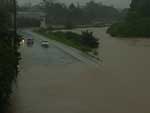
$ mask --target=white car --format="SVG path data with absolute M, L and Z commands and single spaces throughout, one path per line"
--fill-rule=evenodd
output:
M 42 41 L 41 44 L 42 47 L 47 47 L 45 48 L 49 47 L 49 42 L 47 41 Z

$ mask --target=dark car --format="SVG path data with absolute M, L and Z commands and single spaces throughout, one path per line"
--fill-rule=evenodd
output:
M 34 43 L 34 42 L 33 38 L 27 38 L 27 45 L 33 45 Z

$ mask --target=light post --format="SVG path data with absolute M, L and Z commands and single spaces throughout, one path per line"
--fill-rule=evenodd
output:
M 13 0 L 13 28 L 14 32 L 13 30 L 14 34 L 13 45 L 14 48 L 15 46 L 15 42 L 17 34 L 17 30 L 16 19 L 16 13 L 17 15 L 16 10 L 16 0 Z
M 13 32 L 14 38 L 13 36 L 12 42 L 12 46 L 15 52 L 17 48 L 15 47 L 17 47 L 16 43 L 17 37 L 17 23 L 16 25 L 17 21 L 16 23 L 17 10 L 15 9 L 17 9 L 16 0 L 13 0 L 13 30 L 14 28 Z M 15 76 L 17 77 L 18 68 L 16 65 L 15 70 Z
M 47 16 L 48 18 L 47 9 L 47 3 L 49 3 L 45 0 L 43 0 L 44 4 L 44 11 L 45 15 L 44 14 L 45 19 L 44 17 L 45 25 L 47 24 Z
M 13 5 L 14 13 L 13 11 L 14 17 L 14 26 L 15 36 L 17 31 L 16 20 L 16 0 L 13 0 Z

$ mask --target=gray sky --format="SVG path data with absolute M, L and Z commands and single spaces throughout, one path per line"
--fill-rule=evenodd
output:
M 101 2 L 108 5 L 112 5 L 118 8 L 124 8 L 129 7 L 130 2 L 132 1 L 130 0 L 94 0 L 92 1 Z M 82 4 L 86 3 L 87 2 L 91 0 L 56 0 L 67 4 L 70 4 L 72 2 L 77 3 L 78 2 Z M 30 1 L 34 4 L 38 3 L 42 0 L 18 0 L 18 1 L 20 4 L 29 2 Z

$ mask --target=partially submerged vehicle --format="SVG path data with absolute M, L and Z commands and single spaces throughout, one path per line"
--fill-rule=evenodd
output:
M 41 42 L 41 46 L 47 48 L 49 47 L 49 42 L 45 40 Z
M 33 45 L 34 43 L 34 42 L 33 38 L 29 37 L 31 38 L 27 38 L 27 45 Z

